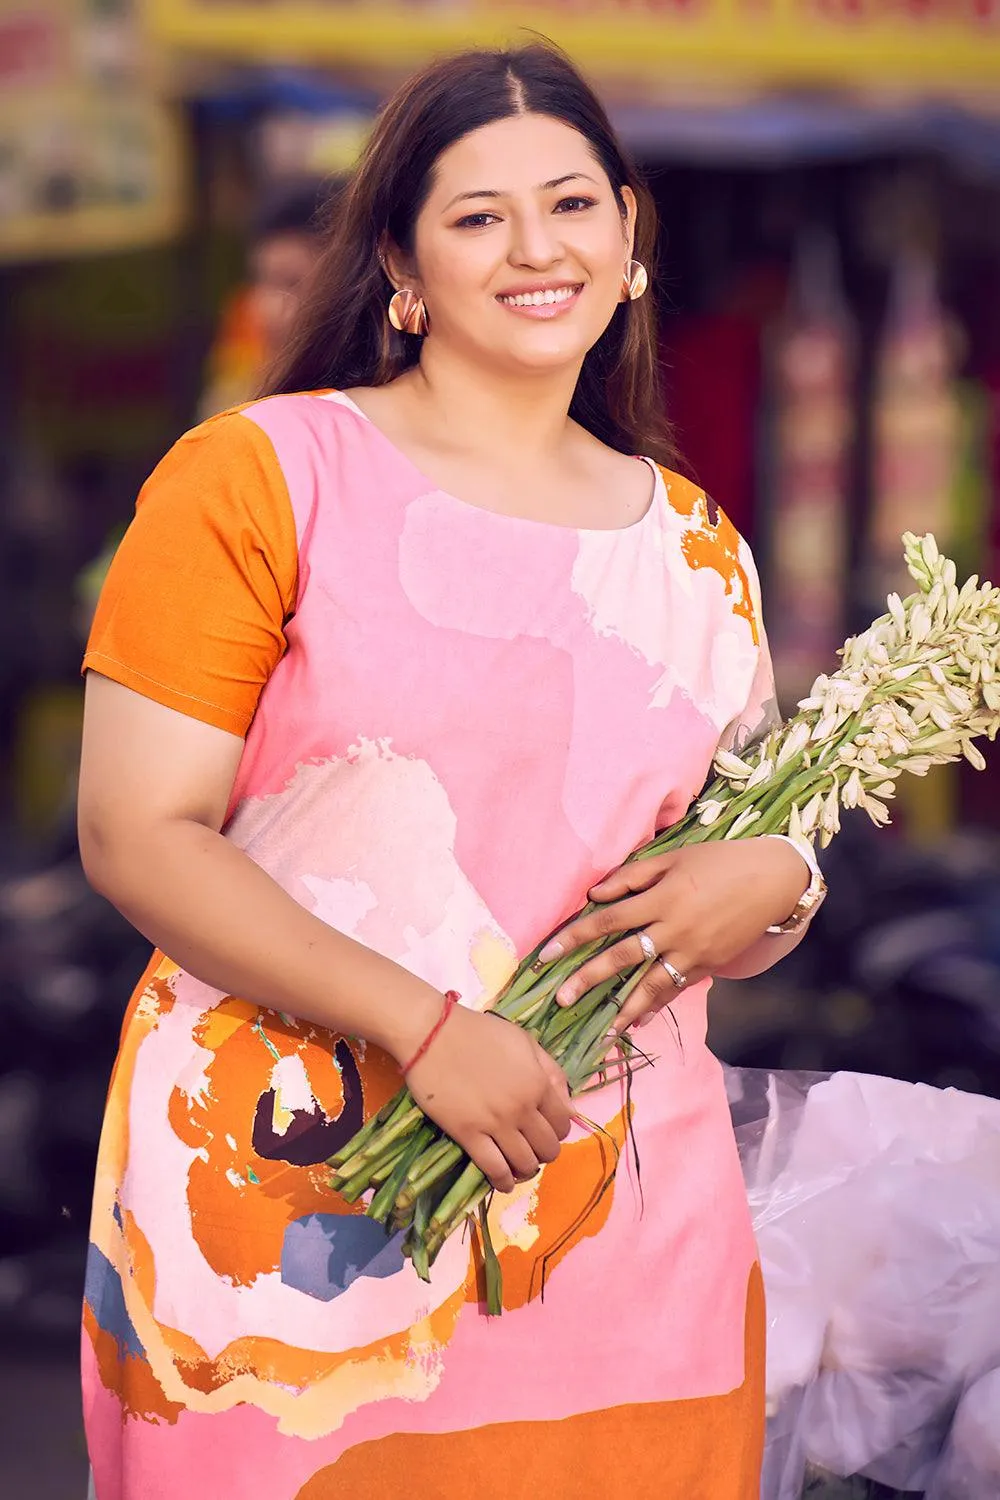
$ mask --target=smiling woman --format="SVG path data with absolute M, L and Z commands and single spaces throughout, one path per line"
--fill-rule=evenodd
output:
M 84 1320 L 85 1413 L 98 1500 L 466 1500 L 757 1500 L 763 1433 L 763 1304 L 753 1239 L 720 1069 L 705 1046 L 708 973 L 766 968 L 792 941 L 764 934 L 792 912 L 809 875 L 793 850 L 749 838 L 629 893 L 625 962 L 654 945 L 662 960 L 635 1017 L 657 1066 L 587 1098 L 593 1130 L 574 1117 L 563 1072 L 526 1032 L 485 1012 L 523 953 L 564 924 L 593 884 L 687 808 L 717 752 L 766 720 L 773 693 L 752 557 L 719 508 L 673 471 L 656 378 L 650 204 L 592 92 L 561 54 L 540 46 L 447 59 L 413 80 L 387 105 L 340 209 L 291 344 L 264 397 L 182 437 L 148 481 L 99 603 L 89 650 L 79 835 L 88 876 L 158 947 L 126 1017 L 99 1156 Z M 495 1184 L 489 1230 L 503 1269 L 505 1315 L 487 1319 L 479 1252 L 454 1235 L 422 1282 L 400 1248 L 332 1186 L 327 1160 L 397 1092 L 401 1071 L 420 1106 Z M 626 1163 L 629 1139 L 642 1165 L 642 1196 Z M 694 963 L 684 932 L 702 935 Z
M 573 319 L 572 338 L 543 342 L 557 360 L 567 360 L 571 415 L 603 443 L 626 455 L 643 452 L 665 465 L 676 460 L 660 393 L 654 299 L 624 295 L 633 258 L 651 281 L 655 275 L 657 225 L 651 198 L 620 147 L 601 104 L 568 62 L 552 48 L 537 46 L 510 53 L 473 53 L 447 59 L 413 80 L 387 104 L 345 198 L 297 331 L 265 388 L 271 393 L 350 386 L 382 386 L 423 363 L 430 348 L 387 327 L 383 307 L 394 286 L 405 285 L 421 295 L 431 325 L 446 317 L 474 347 L 478 371 L 490 372 L 515 334 L 500 323 L 485 320 L 485 299 L 569 288 L 578 292 L 580 317 Z M 533 345 L 524 342 L 511 351 L 532 363 Z

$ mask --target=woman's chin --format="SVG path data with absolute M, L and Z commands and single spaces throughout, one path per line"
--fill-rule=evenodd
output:
M 505 362 L 528 372 L 539 375 L 578 371 L 591 345 L 569 330 L 541 329 L 531 331 L 531 336 L 518 338 L 508 342 L 505 352 Z

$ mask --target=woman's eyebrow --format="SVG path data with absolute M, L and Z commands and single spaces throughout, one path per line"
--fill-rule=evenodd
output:
M 444 208 L 445 213 L 458 202 L 470 199 L 483 198 L 498 199 L 509 195 L 509 190 L 485 189 L 479 189 L 458 193 Z M 536 185 L 536 191 L 550 191 L 568 182 L 579 179 L 586 180 L 598 185 L 595 179 L 582 172 L 572 172 Z

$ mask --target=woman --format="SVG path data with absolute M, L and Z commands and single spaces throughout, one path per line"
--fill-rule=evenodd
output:
M 720 1071 L 705 1045 L 707 975 L 761 972 L 798 940 L 766 930 L 795 914 L 812 876 L 799 852 L 773 838 L 692 849 L 637 872 L 617 870 L 595 888 L 608 905 L 596 924 L 623 934 L 610 959 L 591 962 L 582 983 L 654 951 L 663 959 L 621 1015 L 659 1060 L 633 1082 L 633 1141 L 611 1190 L 601 1191 L 628 1129 L 619 1087 L 587 1098 L 597 1131 L 572 1124 L 563 1074 L 524 1033 L 481 1012 L 523 954 L 657 826 L 675 821 L 702 784 L 716 747 L 753 731 L 771 710 L 772 690 L 750 555 L 721 513 L 674 473 L 658 422 L 651 300 L 640 298 L 655 232 L 651 207 L 592 93 L 559 53 L 535 47 L 452 58 L 413 80 L 386 107 L 346 199 L 272 396 L 183 437 L 148 482 L 100 603 L 90 647 L 79 827 L 88 876 L 159 948 L 131 1003 L 111 1090 L 98 1168 L 84 1338 L 87 1426 L 99 1500 L 321 1500 L 325 1497 L 662 1497 L 748 1500 L 757 1493 L 763 1422 L 761 1284 Z M 469 1240 L 450 1240 L 425 1287 L 381 1229 L 331 1191 L 325 1160 L 399 1086 L 401 1069 L 422 1106 L 480 1163 L 498 1189 L 491 1212 L 504 1272 L 505 1314 L 487 1320 Z M 556 941 L 575 947 L 594 923 L 577 922 Z M 445 990 L 465 999 L 440 1028 Z

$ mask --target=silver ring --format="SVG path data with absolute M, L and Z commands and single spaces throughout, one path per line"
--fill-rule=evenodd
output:
M 665 957 L 660 954 L 658 961 L 670 978 L 675 987 L 680 991 L 687 987 L 688 981 L 687 976 L 680 971 Z
M 658 958 L 658 952 L 652 940 L 646 932 L 639 932 L 638 938 L 643 954 L 647 960 L 652 961 Z

